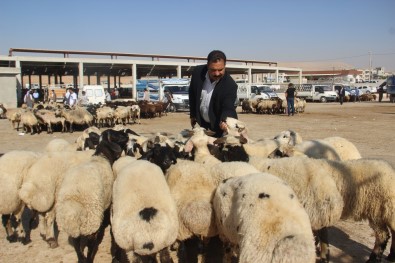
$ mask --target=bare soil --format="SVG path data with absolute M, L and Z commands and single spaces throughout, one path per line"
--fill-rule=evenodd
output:
M 239 119 L 247 124 L 251 138 L 257 140 L 261 138 L 270 138 L 284 130 L 291 129 L 301 134 L 304 140 L 317 139 L 333 136 L 341 136 L 353 142 L 360 151 L 363 157 L 385 159 L 395 168 L 395 140 L 390 137 L 395 126 L 395 104 L 389 103 L 387 98 L 383 103 L 374 102 L 346 103 L 342 105 L 338 103 L 308 103 L 304 113 L 289 117 L 285 115 L 267 115 L 245 114 L 239 113 Z M 374 243 L 374 235 L 367 222 L 341 221 L 330 229 L 331 257 L 331 262 L 341 263 L 350 262 L 363 262 L 367 260 Z M 59 233 L 59 247 L 51 250 L 45 242 L 41 240 L 38 229 L 32 230 L 32 242 L 25 246 L 20 243 L 9 243 L 5 238 L 5 230 L 0 228 L 0 262 L 77 262 L 75 253 L 67 238 L 63 233 Z M 0 153 L 5 153 L 14 149 L 42 151 L 47 143 L 54 138 L 63 138 L 73 143 L 81 132 L 48 134 L 44 133 L 32 135 L 28 134 L 22 135 L 12 129 L 8 120 L 2 119 L 0 123 Z M 179 112 L 152 119 L 143 119 L 141 125 L 135 124 L 129 125 L 131 129 L 145 136 L 149 136 L 159 132 L 166 132 L 170 135 L 175 135 L 184 129 L 190 128 L 188 112 Z M 99 249 L 95 262 L 111 262 L 109 229 L 107 229 L 104 239 Z M 384 254 L 388 255 L 389 247 Z

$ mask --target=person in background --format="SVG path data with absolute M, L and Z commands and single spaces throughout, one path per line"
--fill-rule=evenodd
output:
M 343 86 L 341 86 L 341 87 L 338 94 L 339 94 L 339 97 L 340 105 L 342 105 L 344 100 L 345 94 L 345 90 Z
M 70 89 L 67 89 L 63 99 L 63 101 L 65 105 L 69 105 L 70 91 Z
M 384 81 L 381 85 L 380 83 L 378 90 L 377 88 L 377 92 L 379 93 L 379 102 L 381 102 L 383 98 L 384 90 L 384 86 L 386 86 L 386 82 Z
M 55 91 L 52 89 L 49 95 L 49 100 L 47 101 L 55 103 L 57 98 Z
M 82 90 L 81 95 L 78 99 L 77 104 L 78 106 L 82 106 L 83 107 L 88 105 L 89 103 L 89 98 L 87 96 L 85 91 L 83 91 Z
M 27 91 L 24 97 L 24 102 L 27 106 L 28 108 L 32 109 L 34 105 L 33 90 L 28 90 L 30 91 Z
M 39 96 L 40 96 L 38 91 L 36 88 L 33 93 L 33 97 L 36 103 L 37 102 L 39 101 Z
M 144 91 L 143 99 L 144 101 L 148 101 L 149 103 L 150 99 L 150 94 L 147 88 L 145 88 Z
M 105 92 L 105 98 L 106 102 L 110 102 L 111 100 L 111 95 L 107 89 Z
M 356 86 L 355 89 L 354 102 L 358 101 L 359 103 L 359 90 Z
M 77 95 L 71 88 L 70 90 L 69 103 L 67 104 L 71 107 L 72 107 L 76 104 L 77 100 Z
M 207 60 L 207 64 L 198 66 L 193 70 L 189 91 L 190 115 L 190 121 L 192 128 L 198 123 L 202 127 L 215 132 L 215 137 L 221 137 L 227 128 L 226 121 L 227 117 L 231 117 L 237 119 L 237 114 L 234 106 L 237 96 L 237 85 L 231 76 L 225 71 L 226 61 L 226 56 L 221 50 L 213 50 L 208 55 Z
M 288 116 L 290 116 L 292 114 L 293 117 L 295 112 L 294 103 L 294 99 L 297 94 L 296 90 L 293 83 L 289 83 L 288 86 L 287 91 L 286 89 L 285 94 L 287 101 L 287 108 Z
M 115 99 L 118 99 L 119 97 L 119 91 L 117 87 L 115 87 L 114 90 L 114 95 Z
M 172 100 L 173 98 L 171 93 L 166 89 L 165 91 L 164 89 L 164 96 L 162 100 L 164 103 L 168 103 L 166 108 L 166 112 L 167 112 L 171 111 L 172 107 L 174 110 L 174 106 Z

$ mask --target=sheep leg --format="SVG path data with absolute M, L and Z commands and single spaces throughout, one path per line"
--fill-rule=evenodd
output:
M 84 254 L 83 253 L 84 248 L 82 240 L 82 237 L 73 238 L 71 237 L 69 238 L 72 240 L 73 246 L 77 255 L 78 261 L 78 263 L 87 263 L 87 260 Z
M 159 254 L 160 262 L 163 263 L 173 263 L 173 261 L 167 248 L 165 248 L 160 251 L 159 250 Z
M 221 262 L 224 256 L 223 246 L 223 242 L 220 240 L 219 236 L 215 236 L 210 238 L 204 242 L 206 244 L 205 248 L 204 259 L 203 261 L 206 263 L 212 262 L 213 263 L 217 262 Z
M 125 250 L 119 247 L 115 240 L 112 229 L 110 229 L 111 241 L 111 248 L 110 248 L 112 259 L 112 263 L 115 263 L 128 262 L 127 255 Z
M 21 209 L 22 210 L 21 215 L 21 224 L 16 228 L 22 228 L 18 231 L 22 234 L 18 234 L 20 242 L 25 245 L 30 243 L 31 241 L 30 234 L 31 236 L 32 223 L 36 218 L 36 212 L 23 205 Z
M 319 249 L 319 254 L 320 262 L 324 263 L 329 262 L 329 256 L 330 254 L 329 247 L 328 228 L 326 227 L 324 227 L 316 231 L 314 231 L 314 233 L 318 239 Z
M 108 209 L 104 212 L 103 221 L 98 231 L 88 237 L 87 248 L 88 246 L 87 259 L 87 263 L 93 263 L 94 261 L 95 256 L 98 250 L 99 246 L 103 239 L 105 231 L 105 229 L 110 223 L 110 209 Z
M 52 209 L 45 214 L 46 227 L 45 231 L 46 235 L 46 241 L 48 244 L 50 248 L 57 248 L 58 246 L 57 237 L 56 239 L 55 230 L 55 208 L 53 207 Z
M 45 241 L 46 239 L 46 230 L 47 226 L 46 225 L 45 214 L 43 213 L 39 213 L 39 230 L 41 238 Z
M 367 262 L 368 263 L 381 262 L 383 254 L 390 236 L 389 231 L 386 225 L 384 224 L 373 223 L 372 221 L 369 221 L 369 224 L 373 230 L 375 234 L 375 244 L 373 249 Z
M 386 259 L 391 262 L 395 262 L 395 231 L 391 229 L 391 245 L 390 252 Z
M 70 133 L 73 133 L 73 124 L 71 121 L 70 124 L 69 129 Z
M 13 243 L 17 241 L 17 235 L 14 231 L 12 227 L 12 215 L 10 214 L 6 214 L 2 215 L 2 223 L 5 228 L 6 232 L 6 239 L 11 243 Z
M 199 239 L 196 237 L 192 237 L 184 241 L 185 249 L 185 262 L 192 263 L 197 263 L 198 261 Z

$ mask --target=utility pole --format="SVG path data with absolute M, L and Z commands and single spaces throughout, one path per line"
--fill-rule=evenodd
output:
M 373 52 L 369 51 L 369 81 L 371 81 L 372 75 L 372 53 Z

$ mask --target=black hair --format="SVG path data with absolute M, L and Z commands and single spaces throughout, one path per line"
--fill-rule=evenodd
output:
M 217 62 L 221 60 L 223 60 L 226 65 L 226 56 L 223 51 L 217 50 L 213 50 L 208 54 L 207 61 L 208 64 L 213 62 Z

